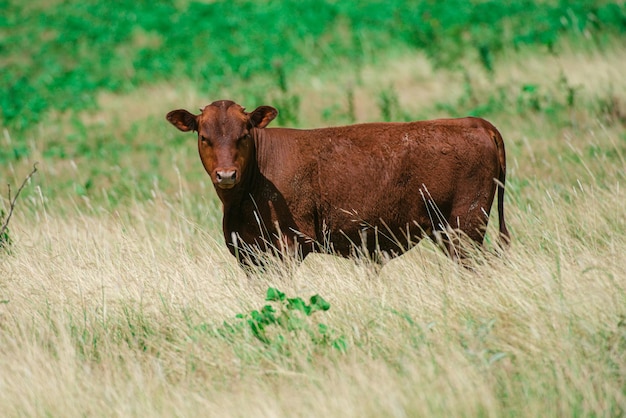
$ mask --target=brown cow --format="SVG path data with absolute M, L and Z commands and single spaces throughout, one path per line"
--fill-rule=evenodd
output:
M 460 232 L 482 245 L 496 188 L 498 193 L 499 233 L 507 244 L 510 237 L 504 221 L 503 200 L 505 177 L 505 150 L 501 135 L 491 123 L 479 118 L 444 119 L 404 123 L 374 123 L 306 130 L 266 127 L 279 113 L 271 106 L 261 106 L 249 113 L 233 101 L 221 100 L 206 106 L 198 116 L 182 109 L 167 113 L 167 120 L 182 131 L 197 131 L 200 157 L 223 205 L 223 232 L 229 249 L 242 263 L 257 262 L 252 253 L 242 254 L 243 247 L 303 256 L 311 252 L 329 251 L 345 256 L 365 254 L 388 257 L 401 254 L 427 235 L 444 244 L 453 259 L 458 250 L 451 231 Z

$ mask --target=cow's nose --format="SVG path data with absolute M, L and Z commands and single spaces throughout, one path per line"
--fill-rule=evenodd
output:
M 219 185 L 230 185 L 234 184 L 236 179 L 237 173 L 237 171 L 233 169 L 229 169 L 231 170 L 220 170 L 216 171 L 216 179 Z

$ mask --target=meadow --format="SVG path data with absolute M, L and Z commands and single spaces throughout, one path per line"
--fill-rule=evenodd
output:
M 0 409 L 4 416 L 313 416 L 617 417 L 626 414 L 626 82 L 626 6 L 612 1 L 391 1 L 341 2 L 283 1 L 177 2 L 15 1 L 0 1 L 0 80 L 0 226 L 6 220 L 17 189 L 36 164 L 37 170 L 19 195 L 5 235 L 0 237 Z M 178 132 L 163 118 L 170 109 L 197 108 L 226 97 L 251 109 L 267 103 L 281 112 L 272 125 L 305 128 L 361 122 L 475 115 L 488 119 L 501 130 L 507 149 L 506 219 L 513 244 L 503 253 L 496 246 L 497 217 L 493 213 L 484 251 L 472 254 L 470 270 L 454 264 L 428 240 L 380 268 L 371 262 L 324 255 L 308 256 L 302 263 L 273 261 L 266 271 L 247 277 L 223 244 L 220 204 L 198 158 L 195 137 Z

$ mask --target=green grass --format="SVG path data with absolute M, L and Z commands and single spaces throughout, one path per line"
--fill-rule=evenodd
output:
M 95 93 L 102 90 L 126 93 L 141 85 L 181 78 L 191 80 L 199 89 L 210 91 L 228 86 L 235 80 L 245 81 L 260 76 L 271 75 L 279 85 L 282 70 L 288 78 L 298 67 L 306 66 L 315 70 L 332 68 L 338 64 L 358 66 L 378 61 L 378 52 L 390 46 L 424 51 L 434 63 L 443 67 L 458 64 L 460 58 L 473 54 L 488 71 L 493 71 L 494 60 L 501 51 L 531 45 L 543 46 L 552 51 L 561 37 L 570 34 L 580 38 L 592 36 L 597 45 L 602 46 L 609 36 L 626 32 L 626 10 L 621 2 L 591 2 L 582 0 L 562 2 L 449 1 L 444 4 L 430 1 L 343 2 L 289 1 L 256 3 L 248 1 L 203 3 L 190 1 L 175 2 L 123 1 L 112 4 L 95 1 L 61 2 L 50 6 L 4 0 L 0 5 L 4 13 L 0 23 L 3 35 L 0 47 L 3 68 L 0 104 L 2 121 L 15 129 L 24 129 L 37 122 L 50 110 L 65 111 L 97 108 Z M 264 88 L 253 92 L 264 98 Z
M 0 251 L 0 407 L 5 416 L 513 416 L 622 416 L 626 410 L 626 262 L 626 82 L 620 70 L 625 62 L 624 7 L 615 2 L 472 2 L 337 2 L 218 2 L 134 3 L 12 2 L 0 2 L 2 81 L 10 88 L 1 90 L 0 180 L 16 189 L 38 161 L 38 171 L 19 197 L 8 233 L 10 252 Z M 221 208 L 197 154 L 195 138 L 180 134 L 163 119 L 167 111 L 182 107 L 192 109 L 228 97 L 251 109 L 264 103 L 280 108 L 275 124 L 308 127 L 380 120 L 407 120 L 473 114 L 487 118 L 501 130 L 507 147 L 506 217 L 514 242 L 501 258 L 494 254 L 496 223 L 490 224 L 486 252 L 473 255 L 471 269 L 458 268 L 427 241 L 380 269 L 371 263 L 315 254 L 302 263 L 272 262 L 264 271 L 247 278 L 224 246 L 221 228 Z M 0 218 L 10 208 L 5 187 L 0 189 Z

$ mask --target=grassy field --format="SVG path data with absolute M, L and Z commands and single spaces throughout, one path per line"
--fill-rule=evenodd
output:
M 242 65 L 214 80 L 187 74 L 187 68 L 158 70 L 157 58 L 141 49 L 158 50 L 159 40 L 177 39 L 155 18 L 139 24 L 128 44 L 115 24 L 108 39 L 120 39 L 114 55 L 134 62 L 136 72 L 125 87 L 103 81 L 86 87 L 75 78 L 51 91 L 38 113 L 32 98 L 19 103 L 4 95 L 0 160 L 0 184 L 11 184 L 13 195 L 36 161 L 38 170 L 21 194 L 9 225 L 10 244 L 0 251 L 0 409 L 4 416 L 438 416 L 499 417 L 574 416 L 615 417 L 626 414 L 626 81 L 622 74 L 626 56 L 623 32 L 605 27 L 570 29 L 534 43 L 514 36 L 523 32 L 514 17 L 502 24 L 504 35 L 489 37 L 488 49 L 470 48 L 456 60 L 419 45 L 420 30 L 391 31 L 386 9 L 380 11 L 380 30 L 348 32 L 364 11 L 328 7 L 334 22 L 305 37 L 307 23 L 294 27 L 293 49 L 271 58 L 290 63 L 254 62 L 254 75 L 236 76 Z M 309 127 L 379 120 L 407 120 L 473 114 L 487 118 L 501 130 L 507 147 L 508 171 L 505 210 L 513 245 L 501 256 L 494 254 L 495 221 L 491 225 L 485 252 L 473 255 L 471 269 L 458 268 L 427 241 L 380 269 L 371 263 L 321 255 L 310 256 L 302 264 L 274 262 L 267 271 L 247 278 L 225 248 L 221 234 L 221 207 L 198 159 L 194 136 L 180 134 L 163 119 L 172 108 L 196 108 L 227 97 L 251 109 L 265 103 L 279 108 L 278 125 Z M 44 27 L 55 9 L 35 2 L 28 8 L 4 1 L 6 31 L 17 41 L 29 31 L 14 24 L 25 16 Z M 436 45 L 460 47 L 476 44 L 477 29 L 464 20 L 442 28 Z M 5 43 L 1 51 L 8 81 L 24 68 L 42 75 Z M 57 2 L 79 16 L 103 10 Z M 294 55 L 312 41 L 313 66 Z M 87 68 L 100 46 L 78 48 Z M 574 22 L 585 2 L 573 2 L 564 19 Z M 0 208 L 5 218 L 10 206 L 7 190 L 0 187 Z M 85 97 L 68 106 L 72 82 Z M 214 2 L 190 3 L 190 10 L 208 10 Z M 360 38 L 358 59 L 345 52 Z M 444 22 L 444 9 L 432 4 L 434 17 Z M 42 40 L 54 38 L 53 32 L 32 30 Z M 188 13 L 179 1 L 177 23 Z M 611 2 L 597 2 L 596 10 L 611 9 Z M 409 34 L 416 37 L 404 44 L 393 40 Z M 122 59 L 113 70 L 130 71 Z M 240 1 L 249 14 L 263 13 Z M 51 63 L 57 50 L 53 43 L 48 50 Z M 412 21 L 395 17 L 409 29 Z M 152 64 L 143 69 L 136 57 Z M 93 65 L 93 75 L 107 69 Z M 136 2 L 136 11 L 151 8 Z M 153 13 L 166 15 L 166 5 Z

